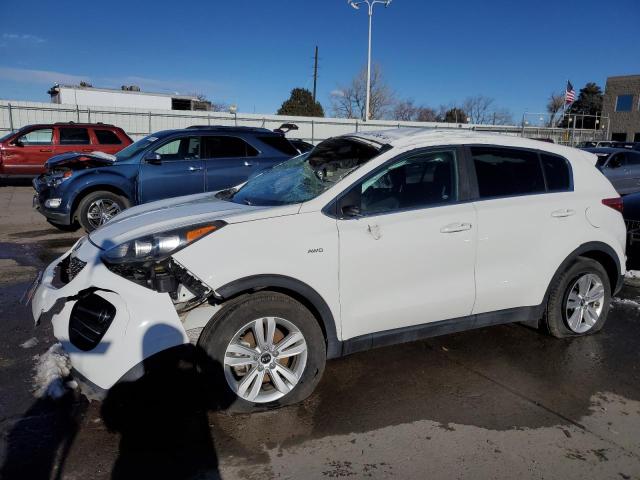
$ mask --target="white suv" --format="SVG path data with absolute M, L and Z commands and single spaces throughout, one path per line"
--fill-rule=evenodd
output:
M 80 379 L 97 389 L 109 389 L 121 379 L 140 377 L 142 362 L 163 351 L 192 342 L 203 355 L 205 372 L 222 385 L 238 409 L 279 406 L 302 400 L 311 393 L 321 377 L 326 360 L 370 348 L 507 322 L 529 322 L 559 338 L 596 333 L 606 321 L 611 295 L 621 287 L 625 262 L 625 228 L 621 213 L 622 203 L 612 186 L 595 167 L 595 156 L 580 150 L 514 137 L 468 132 L 399 129 L 341 136 L 324 141 L 308 154 L 290 160 L 231 190 L 165 200 L 131 208 L 83 239 L 46 269 L 32 299 L 34 319 L 52 319 L 55 336 L 62 342 Z

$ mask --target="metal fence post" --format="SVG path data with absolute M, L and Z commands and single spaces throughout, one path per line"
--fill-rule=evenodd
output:
M 13 119 L 12 112 L 12 107 L 11 103 L 8 103 L 8 109 L 9 119 L 10 129 L 13 133 L 14 129 Z
M 311 135 L 312 133 L 311 141 L 312 145 L 314 143 L 315 135 L 315 124 L 313 118 L 311 121 L 311 131 L 312 129 Z
M 76 111 L 77 123 L 80 123 L 80 112 L 78 104 L 76 104 Z
M 356 134 L 358 131 L 358 127 L 359 123 L 357 119 L 356 118 L 355 127 L 356 127 L 355 130 Z
M 87 115 L 88 123 L 91 123 L 91 114 L 90 107 L 87 107 Z
M 151 129 L 151 125 L 152 115 L 151 111 L 149 111 L 148 116 L 148 134 L 150 134 L 152 133 Z

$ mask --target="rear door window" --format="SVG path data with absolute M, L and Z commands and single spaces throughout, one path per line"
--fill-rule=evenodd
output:
M 109 130 L 105 130 L 95 129 L 94 132 L 99 144 L 108 145 L 114 145 L 122 143 L 118 136 L 114 132 Z
M 241 158 L 258 156 L 259 152 L 241 138 L 230 136 L 207 136 L 203 138 L 203 158 L 211 159 L 212 158 Z
M 67 127 L 59 127 L 59 145 L 86 145 L 90 144 L 89 134 L 87 128 L 79 128 L 75 127 L 71 128 Z
M 38 145 L 52 145 L 52 138 L 53 130 L 50 128 L 41 129 L 33 130 L 19 137 L 19 141 L 25 146 Z
M 471 147 L 471 153 L 476 172 L 479 191 L 480 199 L 542 193 L 546 191 L 542 167 L 537 153 L 525 150 L 497 147 L 486 147 Z

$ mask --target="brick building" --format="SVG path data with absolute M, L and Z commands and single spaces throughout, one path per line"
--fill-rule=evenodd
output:
M 640 75 L 628 75 L 626 76 L 617 76 L 607 78 L 603 103 L 603 115 L 610 117 L 609 134 L 611 140 L 622 141 L 633 141 L 640 142 Z

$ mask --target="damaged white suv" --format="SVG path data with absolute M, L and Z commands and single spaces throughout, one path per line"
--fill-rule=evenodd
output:
M 326 140 L 306 156 L 296 157 L 258 176 L 237 189 L 166 200 L 131 208 L 83 239 L 46 269 L 32 298 L 33 318 L 51 320 L 79 378 L 95 387 L 108 390 L 121 379 L 140 376 L 142 362 L 161 352 L 193 341 L 220 373 L 212 374 L 240 408 L 269 407 L 299 402 L 311 393 L 321 378 L 326 360 L 370 348 L 496 324 L 521 321 L 537 325 L 558 338 L 596 333 L 606 321 L 611 295 L 620 288 L 625 264 L 625 229 L 621 213 L 622 203 L 612 186 L 595 167 L 595 156 L 579 150 L 520 138 L 469 132 L 402 129 L 347 135 Z

